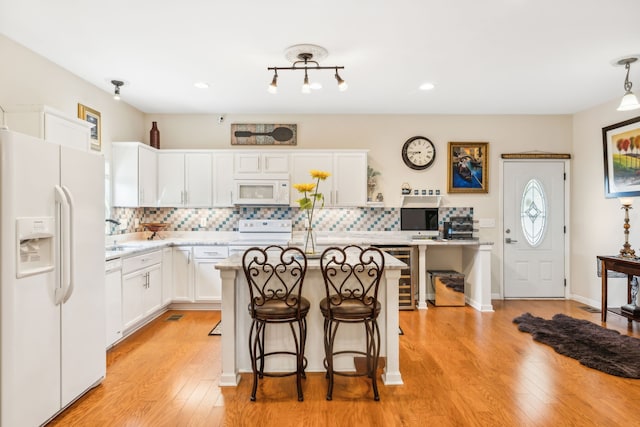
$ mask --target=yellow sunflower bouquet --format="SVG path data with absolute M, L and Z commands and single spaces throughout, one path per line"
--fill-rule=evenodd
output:
M 321 209 L 324 205 L 324 195 L 318 191 L 320 181 L 326 180 L 330 175 L 327 171 L 311 170 L 310 175 L 316 181 L 311 183 L 302 183 L 294 184 L 295 189 L 302 194 L 302 197 L 296 201 L 305 212 L 307 223 L 304 244 L 304 249 L 305 253 L 311 254 L 315 253 L 315 237 L 313 231 L 313 219 L 316 206 L 317 204 Z

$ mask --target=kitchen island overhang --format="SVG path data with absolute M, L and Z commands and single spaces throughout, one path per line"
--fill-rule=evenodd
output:
M 220 386 L 237 386 L 240 380 L 240 373 L 251 372 L 248 343 L 248 337 L 251 320 L 248 312 L 249 296 L 248 287 L 242 267 L 242 254 L 235 254 L 215 265 L 220 270 L 222 282 L 222 306 L 221 369 Z M 385 269 L 378 296 L 382 306 L 378 320 L 381 336 L 381 345 L 380 357 L 387 359 L 381 379 L 385 385 L 399 385 L 403 384 L 399 363 L 399 339 L 398 284 L 402 269 L 406 268 L 406 264 L 385 253 Z M 307 317 L 307 337 L 305 355 L 307 359 L 307 372 L 324 372 L 323 317 L 319 308 L 319 301 L 325 297 L 325 289 L 319 259 L 309 259 L 302 293 L 311 303 L 311 308 Z M 336 347 L 343 345 L 347 348 L 365 344 L 365 333 L 358 325 L 344 325 L 336 339 Z M 265 342 L 267 348 L 292 347 L 290 332 L 284 328 L 272 328 L 266 333 Z M 276 357 L 267 363 L 267 368 L 274 371 L 290 371 L 294 360 L 284 357 Z M 344 359 L 336 362 L 336 369 L 354 369 L 353 360 Z

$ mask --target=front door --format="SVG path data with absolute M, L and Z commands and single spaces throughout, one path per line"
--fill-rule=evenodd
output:
M 565 243 L 565 226 L 564 222 L 565 210 L 565 161 L 535 160 L 525 161 L 504 161 L 503 166 L 503 214 L 504 218 L 503 241 L 504 298 L 565 298 L 565 273 L 564 269 Z

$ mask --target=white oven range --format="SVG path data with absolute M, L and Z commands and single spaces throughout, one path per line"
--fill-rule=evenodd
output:
M 292 220 L 283 220 L 264 219 L 260 220 L 240 220 L 238 223 L 238 239 L 229 243 L 229 255 L 243 252 L 252 247 L 264 247 L 272 245 L 288 246 L 292 236 Z

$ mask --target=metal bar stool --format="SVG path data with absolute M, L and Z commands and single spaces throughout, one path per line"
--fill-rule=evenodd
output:
M 273 245 L 263 249 L 256 247 L 246 250 L 242 259 L 243 267 L 250 293 L 249 313 L 252 319 L 249 336 L 249 347 L 253 376 L 253 383 L 251 401 L 255 401 L 258 382 L 258 378 L 262 379 L 264 376 L 277 377 L 296 375 L 298 400 L 303 401 L 302 383 L 300 379 L 305 378 L 306 359 L 304 355 L 307 330 L 306 317 L 310 307 L 309 301 L 300 295 L 307 267 L 306 255 L 299 249 L 292 247 L 285 248 Z M 265 347 L 265 330 L 267 324 L 281 324 L 288 323 L 295 343 L 295 351 L 268 351 Z M 291 372 L 264 372 L 265 358 L 274 355 L 293 355 L 296 359 L 296 370 Z
M 371 247 L 363 248 L 352 244 L 343 248 L 335 247 L 328 248 L 323 252 L 320 263 L 326 291 L 326 297 L 320 301 L 320 309 L 324 318 L 324 338 L 326 375 L 329 381 L 326 399 L 331 401 L 335 375 L 350 376 L 367 376 L 371 379 L 374 396 L 374 400 L 379 401 L 376 374 L 380 349 L 380 333 L 377 320 L 381 307 L 378 297 L 378 289 L 384 269 L 384 254 L 379 250 Z M 366 339 L 365 349 L 333 350 L 337 332 L 341 323 L 363 323 Z M 366 372 L 348 371 L 337 372 L 334 368 L 334 357 L 343 354 L 364 355 L 366 359 Z

